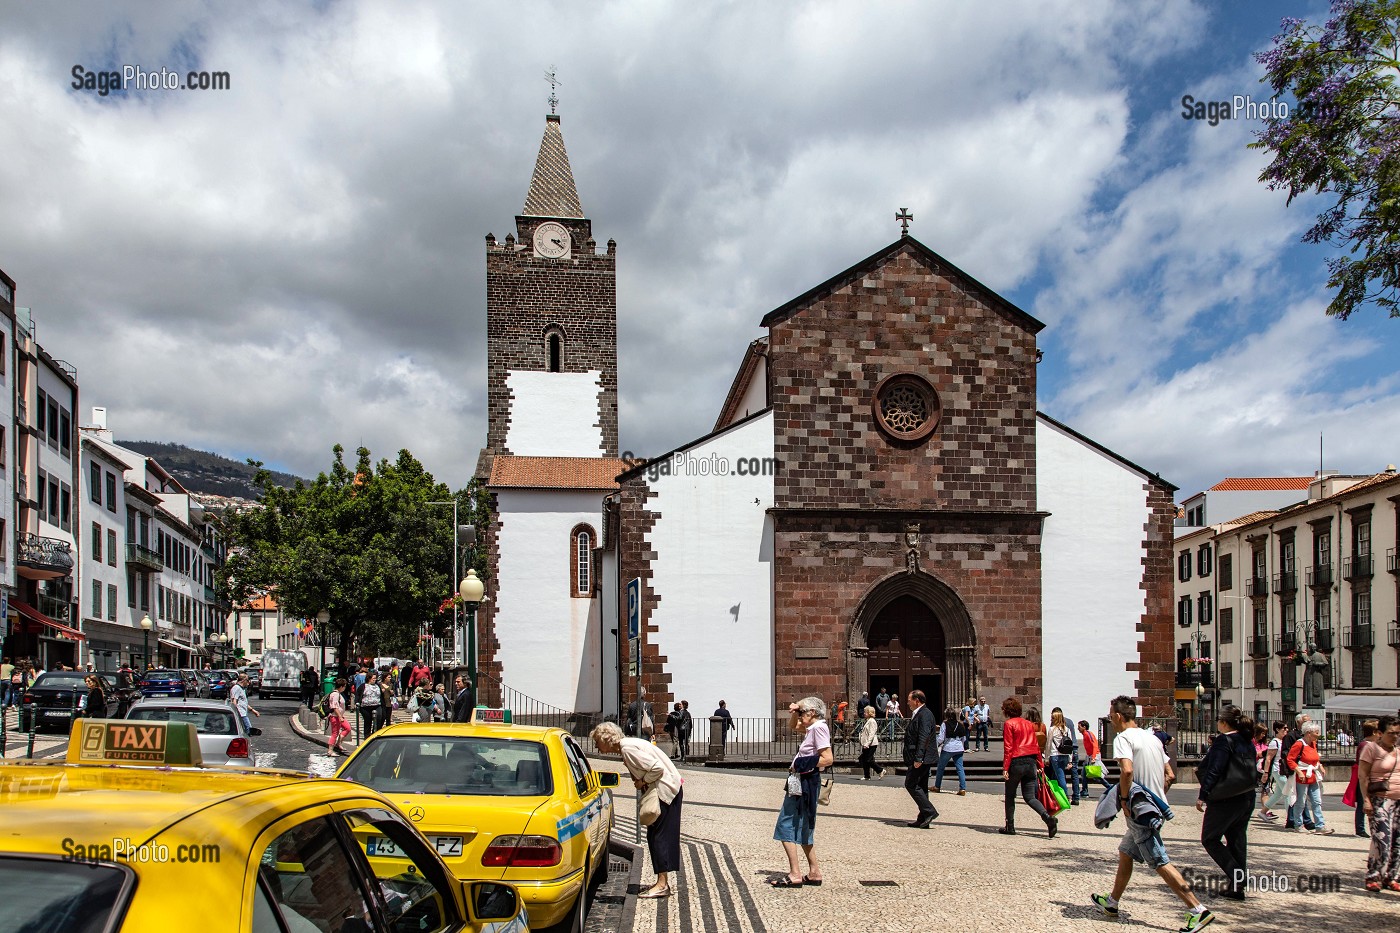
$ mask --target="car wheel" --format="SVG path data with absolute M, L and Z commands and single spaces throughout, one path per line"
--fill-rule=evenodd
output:
M 557 924 L 546 929 L 545 933 L 583 933 L 586 917 L 588 897 L 593 886 L 587 881 L 588 873 L 586 865 L 585 870 L 585 883 L 576 898 L 568 915 Z
M 610 860 L 608 857 L 607 846 L 605 845 L 600 864 L 596 868 L 592 885 L 599 886 L 607 882 L 610 874 Z M 611 832 L 611 827 L 608 835 L 610 838 Z

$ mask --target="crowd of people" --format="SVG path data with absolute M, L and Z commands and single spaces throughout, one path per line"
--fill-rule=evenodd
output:
M 346 676 L 337 677 L 330 693 L 321 700 L 318 707 L 325 717 L 329 752 L 333 755 L 346 755 L 342 744 L 353 732 L 352 717 L 358 715 L 361 739 L 390 724 L 395 709 L 406 709 L 413 722 L 469 722 L 476 701 L 468 678 L 459 673 L 454 676 L 450 687 L 419 658 L 410 663 L 400 666 L 397 662 L 380 668 L 350 666 Z M 319 676 L 313 667 L 302 674 L 303 701 L 309 707 L 314 707 L 321 688 Z

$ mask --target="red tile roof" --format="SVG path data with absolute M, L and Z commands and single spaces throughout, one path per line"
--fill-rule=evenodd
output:
M 581 489 L 617 489 L 615 477 L 630 467 L 629 461 L 614 458 L 544 457 L 499 455 L 493 458 L 488 486 L 494 487 Z
M 1314 477 L 1229 477 L 1211 487 L 1209 491 L 1270 491 L 1307 490 Z

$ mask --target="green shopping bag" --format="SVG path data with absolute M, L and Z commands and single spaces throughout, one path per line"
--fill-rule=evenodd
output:
M 1088 778 L 1096 780 L 1101 780 L 1104 775 L 1104 770 L 1102 765 L 1096 764 L 1092 764 L 1085 767 L 1085 773 Z
M 1062 810 L 1071 808 L 1068 796 L 1057 780 L 1049 778 L 1048 782 L 1051 793 L 1059 804 Z

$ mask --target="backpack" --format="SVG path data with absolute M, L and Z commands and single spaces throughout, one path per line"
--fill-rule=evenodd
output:
M 320 699 L 315 711 L 324 719 L 329 718 L 330 714 L 329 698 L 330 694 L 328 693 Z
M 1288 760 L 1288 755 L 1295 744 L 1301 740 L 1301 735 L 1290 732 L 1284 736 L 1277 760 L 1279 774 L 1285 778 L 1295 772 Z
M 1076 746 L 1071 729 L 1067 726 L 1061 733 L 1061 736 L 1056 745 L 1056 752 L 1061 755 L 1069 755 L 1075 752 Z

